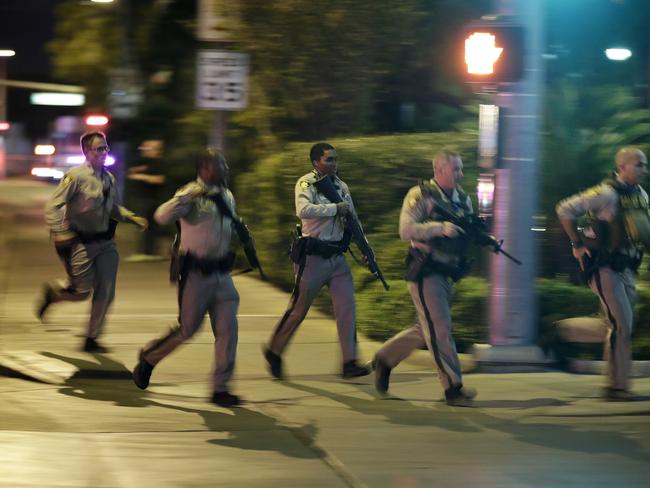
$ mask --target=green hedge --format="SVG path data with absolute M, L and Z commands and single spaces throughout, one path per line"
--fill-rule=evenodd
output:
M 328 140 L 336 147 L 340 157 L 339 168 L 341 176 L 349 185 L 359 215 L 391 289 L 387 293 L 365 268 L 356 264 L 348 257 L 355 281 L 359 330 L 369 337 L 382 341 L 415 322 L 414 308 L 403 278 L 405 256 L 408 244 L 400 241 L 398 234 L 398 219 L 402 200 L 407 191 L 418 179 L 431 177 L 431 160 L 434 154 L 445 146 L 459 150 L 465 162 L 465 189 L 473 196 L 478 169 L 470 163 L 475 160 L 476 135 L 461 133 L 435 133 Z M 294 212 L 294 186 L 297 179 L 311 170 L 308 153 L 312 143 L 293 143 L 253 165 L 253 169 L 236 177 L 235 188 L 239 213 L 246 219 L 255 237 L 261 261 L 273 283 L 287 290 L 293 285 L 292 265 L 287 256 L 289 235 L 298 221 Z M 552 322 L 563 318 L 593 314 L 599 309 L 597 299 L 588 288 L 575 286 L 561 280 L 539 279 L 537 286 L 539 301 L 538 342 L 542 347 L 549 347 L 553 337 Z M 487 341 L 487 309 L 488 285 L 484 278 L 469 276 L 457 284 L 452 310 L 455 337 L 459 351 L 466 351 L 473 343 Z M 639 319 L 633 342 L 635 358 L 650 358 L 650 291 L 641 285 L 638 311 Z M 315 306 L 331 312 L 330 295 L 325 289 L 316 300 Z
M 391 281 L 391 292 L 368 287 L 358 294 L 358 325 L 360 330 L 369 337 L 379 340 L 384 340 L 414 323 L 415 317 L 414 307 L 404 281 Z M 555 337 L 552 323 L 561 319 L 594 314 L 599 311 L 598 300 L 587 286 L 575 286 L 560 280 L 539 279 L 537 285 L 539 319 L 538 344 L 546 349 L 552 348 Z M 487 342 L 488 329 L 487 302 L 489 291 L 488 283 L 484 278 L 468 277 L 456 284 L 452 309 L 453 331 L 459 352 L 468 351 L 474 342 Z M 647 313 L 650 308 L 650 291 L 641 286 L 639 300 L 636 311 L 638 317 L 633 337 L 633 352 L 635 359 L 650 359 L 650 318 Z M 601 357 L 602 346 L 571 345 L 576 354 L 585 357 Z
M 395 260 L 396 248 L 404 249 L 404 243 L 399 243 L 398 230 L 399 210 L 405 194 L 418 180 L 432 177 L 431 161 L 436 152 L 446 146 L 458 150 L 467 162 L 475 161 L 476 135 L 461 133 L 424 133 L 403 135 L 332 139 L 327 140 L 336 147 L 339 154 L 339 172 L 341 177 L 349 185 L 357 211 L 384 273 L 389 278 L 398 279 L 402 273 L 403 253 Z M 261 261 L 274 282 L 285 289 L 290 288 L 293 280 L 292 271 L 287 255 L 288 237 L 298 221 L 295 215 L 294 198 L 294 186 L 298 178 L 312 169 L 308 154 L 313 142 L 290 144 L 256 164 L 251 171 L 238 175 L 235 184 L 239 212 L 247 221 L 255 237 Z M 474 193 L 477 171 L 475 166 L 466 163 L 466 179 L 469 193 Z M 356 288 L 361 289 L 370 282 L 355 270 Z

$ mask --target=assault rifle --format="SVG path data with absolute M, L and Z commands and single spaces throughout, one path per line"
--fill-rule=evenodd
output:
M 382 273 L 376 260 L 375 254 L 367 239 L 359 221 L 351 210 L 347 215 L 345 219 L 346 228 L 351 234 L 353 240 L 367 261 L 369 270 L 382 284 L 385 290 L 389 291 L 389 286 Z M 330 202 L 335 203 L 343 202 L 343 200 L 337 191 L 330 177 L 324 176 L 313 183 L 316 189 L 324 195 Z
M 263 271 L 262 267 L 257 255 L 254 239 L 250 231 L 241 218 L 234 216 L 230 208 L 226 203 L 221 193 L 214 194 L 207 197 L 216 204 L 222 214 L 227 216 L 232 219 L 235 230 L 238 235 L 239 239 L 243 246 L 244 252 L 250 265 L 254 269 L 258 269 L 262 279 L 266 280 L 267 278 Z
M 477 245 L 491 248 L 494 253 L 503 255 L 518 265 L 522 265 L 522 262 L 507 252 L 502 249 L 503 240 L 497 241 L 496 238 L 488 233 L 486 224 L 484 220 L 473 215 L 465 216 L 459 216 L 441 204 L 434 200 L 434 209 L 443 219 L 452 223 L 460 227 L 467 237 Z

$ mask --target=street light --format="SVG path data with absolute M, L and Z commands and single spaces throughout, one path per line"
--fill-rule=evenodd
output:
M 10 49 L 0 49 L 0 123 L 6 124 L 7 113 L 6 106 L 6 86 L 4 83 L 7 77 L 7 58 L 15 56 L 15 51 Z M 0 133 L 0 179 L 5 177 L 6 173 L 6 163 L 4 142 L 4 138 Z
M 624 48 L 609 48 L 605 50 L 605 54 L 608 59 L 614 61 L 625 61 L 631 57 L 632 53 L 630 49 Z

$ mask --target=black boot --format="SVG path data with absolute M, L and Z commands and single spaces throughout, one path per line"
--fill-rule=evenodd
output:
M 458 386 L 452 387 L 445 391 L 445 399 L 447 404 L 451 406 L 469 407 L 473 405 L 473 399 L 477 393 L 475 389 L 471 388 L 466 388 L 461 385 L 456 385 Z
M 341 376 L 345 379 L 364 376 L 370 374 L 371 370 L 369 367 L 359 365 L 356 360 L 352 360 L 343 364 L 342 374 Z
M 386 395 L 388 391 L 389 385 L 389 381 L 391 370 L 382 360 L 375 356 L 372 362 L 374 369 L 375 375 L 374 380 L 374 384 L 376 391 L 382 395 Z
M 45 284 L 43 287 L 42 297 L 38 303 L 36 311 L 37 318 L 42 322 L 44 320 L 44 316 L 46 312 L 49 307 L 53 302 L 53 290 L 49 284 Z
M 625 389 L 620 389 L 608 387 L 604 390 L 603 398 L 605 401 L 614 402 L 625 402 L 636 401 L 638 400 L 638 396 L 629 390 Z
M 267 362 L 268 368 L 272 376 L 276 379 L 281 380 L 284 378 L 283 373 L 282 360 L 281 356 L 274 353 L 268 348 L 264 346 L 263 351 L 264 357 Z
M 138 362 L 133 371 L 132 378 L 137 387 L 144 390 L 149 386 L 150 379 L 154 366 L 149 363 L 144 359 L 142 350 L 140 350 Z
M 89 337 L 87 337 L 83 346 L 82 349 L 84 352 L 97 353 L 106 353 L 110 352 L 110 349 L 104 346 L 94 339 Z
M 242 400 L 239 396 L 231 394 L 227 390 L 222 392 L 214 392 L 211 398 L 212 403 L 224 407 L 231 407 L 240 405 L 244 402 Z

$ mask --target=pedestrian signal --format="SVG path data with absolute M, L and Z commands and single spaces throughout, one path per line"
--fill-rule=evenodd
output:
M 523 28 L 519 25 L 500 23 L 477 23 L 470 26 L 466 33 L 464 40 L 464 57 L 466 77 L 472 82 L 514 82 L 519 80 L 523 73 L 523 56 L 524 52 L 523 37 Z

